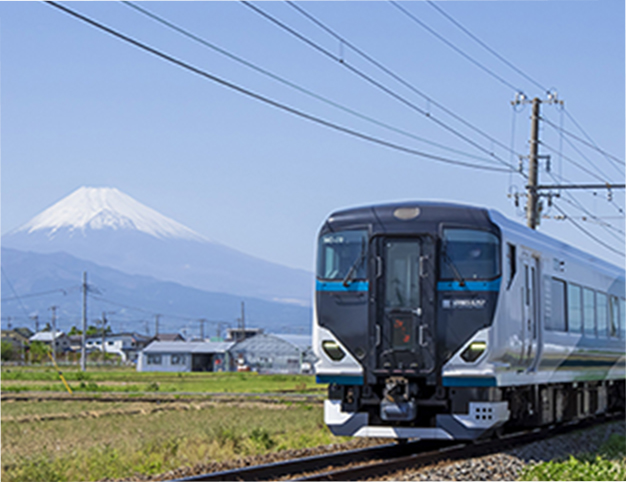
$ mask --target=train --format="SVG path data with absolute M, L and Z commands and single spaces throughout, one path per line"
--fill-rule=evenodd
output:
M 513 221 L 489 208 L 441 202 L 398 202 L 338 210 L 327 217 L 318 233 L 313 330 L 316 382 L 329 385 L 324 404 L 324 421 L 335 435 L 402 439 L 470 440 L 501 435 L 514 428 L 550 425 L 624 409 L 626 365 L 625 270 Z

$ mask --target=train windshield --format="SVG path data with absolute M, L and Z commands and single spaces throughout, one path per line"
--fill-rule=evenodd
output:
M 320 237 L 318 248 L 317 277 L 321 279 L 334 280 L 347 280 L 366 279 L 367 230 L 352 230 L 325 234 Z
M 488 280 L 497 278 L 500 274 L 500 257 L 499 240 L 497 236 L 489 232 L 469 229 L 444 229 L 441 250 L 440 269 L 441 279 L 462 281 L 467 280 Z

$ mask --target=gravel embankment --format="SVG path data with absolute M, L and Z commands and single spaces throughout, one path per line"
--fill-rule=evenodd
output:
M 419 469 L 411 469 L 387 475 L 375 480 L 414 481 L 437 480 L 450 481 L 497 480 L 516 480 L 524 467 L 528 464 L 559 459 L 566 459 L 570 454 L 575 455 L 595 451 L 614 433 L 626 435 L 626 421 L 609 423 L 589 429 L 559 436 L 492 455 L 451 462 L 441 462 L 435 465 Z M 151 481 L 160 481 L 193 476 L 198 474 L 228 470 L 248 466 L 263 464 L 328 453 L 366 447 L 391 442 L 387 439 L 366 439 L 356 438 L 344 444 L 321 446 L 305 449 L 283 451 L 222 462 L 210 462 L 192 467 L 184 467 L 156 476 L 138 476 L 123 480 Z
M 453 462 L 442 462 L 436 465 L 421 469 L 404 471 L 386 476 L 381 480 L 418 481 L 432 480 L 455 481 L 488 480 L 516 480 L 526 465 L 545 461 L 566 459 L 571 455 L 576 455 L 589 452 L 594 452 L 614 433 L 622 435 L 626 434 L 626 423 L 622 421 L 610 423 L 584 430 L 562 435 L 491 455 Z

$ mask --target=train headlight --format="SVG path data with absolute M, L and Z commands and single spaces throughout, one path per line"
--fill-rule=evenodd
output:
M 461 358 L 467 362 L 473 362 L 477 360 L 485 351 L 487 346 L 487 343 L 483 341 L 473 341 L 461 354 Z
M 337 342 L 329 340 L 322 341 L 322 346 L 323 350 L 330 359 L 334 361 L 338 361 L 342 360 L 345 356 L 345 352 L 341 348 Z

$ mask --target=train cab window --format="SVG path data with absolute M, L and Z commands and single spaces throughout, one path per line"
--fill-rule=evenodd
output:
M 325 234 L 320 237 L 318 248 L 317 276 L 319 279 L 332 280 L 345 280 L 349 277 L 351 280 L 366 279 L 367 230 L 353 230 Z
M 584 288 L 583 291 L 583 318 L 584 334 L 587 336 L 595 336 L 595 293 L 592 289 Z
M 489 232 L 470 229 L 450 229 L 444 229 L 441 250 L 440 269 L 441 279 L 448 280 L 466 281 L 471 280 L 491 280 L 500 276 L 500 257 L 499 240 L 497 236 Z
M 552 277 L 551 284 L 551 305 L 550 316 L 546 318 L 546 329 L 557 331 L 567 331 L 565 302 L 566 300 L 566 286 L 564 281 Z
M 619 337 L 619 311 L 618 298 L 614 296 L 611 296 L 609 302 L 609 324 L 608 329 L 610 337 Z
M 581 333 L 582 329 L 582 291 L 581 287 L 574 284 L 568 284 L 567 294 L 568 316 L 567 314 L 568 326 L 568 331 L 574 333 Z
M 596 304 L 597 326 L 597 333 L 599 337 L 607 337 L 608 333 L 608 296 L 602 293 L 597 293 L 596 298 L 597 306 Z

